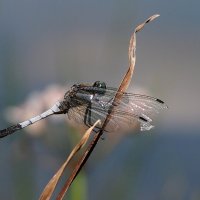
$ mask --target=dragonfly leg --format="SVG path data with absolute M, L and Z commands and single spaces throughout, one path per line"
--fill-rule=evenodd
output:
M 87 107 L 85 112 L 84 119 L 84 123 L 87 127 L 88 126 L 87 121 L 88 111 L 88 107 Z
M 91 104 L 88 104 L 88 105 L 85 112 L 84 119 L 84 124 L 89 127 L 93 125 L 91 121 Z

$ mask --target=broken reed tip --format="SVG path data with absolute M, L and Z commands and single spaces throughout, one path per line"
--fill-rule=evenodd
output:
M 148 20 L 144 23 L 147 23 L 154 20 L 155 19 L 161 15 L 158 14 L 154 14 L 156 15 L 153 15 L 147 19 Z
M 158 17 L 160 16 L 160 14 L 156 14 L 153 16 Z
M 151 19 L 152 20 L 153 20 L 158 17 L 160 16 L 160 14 L 156 14 L 150 17 Z
M 161 15 L 157 14 L 156 14 L 151 16 L 146 20 L 146 21 L 139 25 L 135 28 L 135 33 L 136 33 L 144 28 L 145 24 L 146 24 L 152 21 Z

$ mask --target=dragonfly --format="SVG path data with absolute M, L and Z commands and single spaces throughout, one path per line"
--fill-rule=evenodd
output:
M 102 121 L 104 121 L 109 113 L 111 117 L 107 125 L 104 130 L 106 132 L 115 132 L 119 131 L 132 129 L 137 122 L 139 125 L 141 130 L 149 130 L 154 127 L 151 123 L 152 123 L 152 117 L 159 112 L 159 110 L 168 108 L 166 104 L 160 99 L 145 95 L 140 94 L 126 93 L 127 92 L 122 93 L 122 98 L 117 101 L 117 103 L 113 104 L 113 101 L 117 92 L 117 88 L 107 87 L 106 82 L 96 81 L 93 85 L 89 84 L 74 84 L 65 94 L 63 99 L 55 103 L 51 108 L 40 114 L 36 116 L 15 125 L 9 127 L 0 131 L 0 138 L 13 134 L 15 132 L 35 123 L 52 115 L 66 114 L 70 122 L 88 127 L 92 126 L 99 118 Z M 100 130 L 103 126 L 101 125 L 96 126 L 96 131 Z M 112 108 L 115 112 L 110 112 Z

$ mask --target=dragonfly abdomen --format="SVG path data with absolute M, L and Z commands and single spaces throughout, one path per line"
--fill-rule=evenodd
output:
M 14 125 L 2 130 L 0 130 L 0 138 L 2 138 L 13 133 L 18 130 L 22 129 L 21 125 L 19 124 L 15 125 Z
M 60 104 L 61 106 L 60 102 L 57 102 L 54 106 L 41 114 L 27 120 L 17 124 L 9 127 L 5 129 L 1 130 L 0 131 L 0 138 L 4 137 L 13 133 L 30 125 L 36 123 L 36 122 L 41 120 L 51 115 L 56 114 L 63 114 L 63 111 L 60 110 Z

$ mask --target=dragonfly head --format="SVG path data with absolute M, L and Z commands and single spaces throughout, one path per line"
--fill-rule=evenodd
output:
M 96 92 L 101 95 L 104 95 L 106 91 L 106 83 L 105 82 L 97 81 L 95 83 L 94 81 L 93 87 L 97 88 L 98 90 Z

